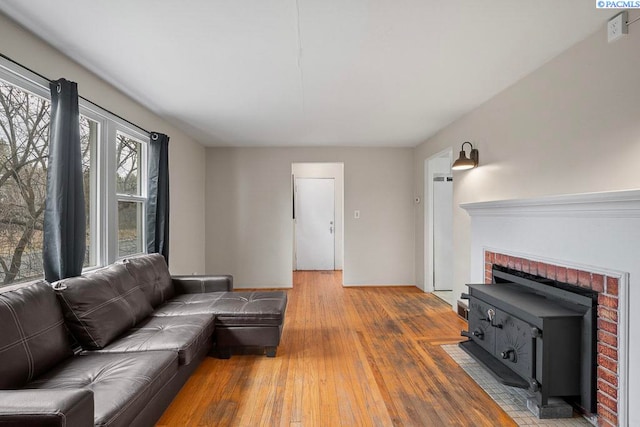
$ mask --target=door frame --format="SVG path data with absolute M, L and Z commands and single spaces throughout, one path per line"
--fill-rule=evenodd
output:
M 435 175 L 443 173 L 436 168 L 435 161 L 445 158 L 449 159 L 449 173 L 451 173 L 450 167 L 453 157 L 453 149 L 449 148 L 435 154 L 424 160 L 424 195 L 423 200 L 425 201 L 424 214 L 424 251 L 423 255 L 424 269 L 423 278 L 424 276 L 423 291 L 430 293 L 435 291 L 434 286 L 433 273 L 434 265 L 433 261 L 434 243 L 434 211 L 433 206 L 434 202 L 433 197 L 434 193 L 433 188 L 433 179 Z
M 291 263 L 292 271 L 296 271 L 296 246 L 295 225 L 293 217 L 293 209 L 295 209 L 294 192 L 295 178 L 335 178 L 335 202 L 334 206 L 335 230 L 335 235 L 334 266 L 335 270 L 342 270 L 343 274 L 347 267 L 345 257 L 345 234 L 344 208 L 345 194 L 344 190 L 345 172 L 344 173 L 345 166 L 344 162 L 338 161 L 324 161 L 320 162 L 308 161 L 297 161 L 291 163 L 291 186 L 292 220 L 291 224 L 292 230 L 292 241 L 291 246 L 292 250 L 291 259 Z M 333 169 L 333 173 L 328 172 Z

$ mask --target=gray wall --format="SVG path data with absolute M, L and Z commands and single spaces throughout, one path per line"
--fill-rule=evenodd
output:
M 631 26 L 628 36 L 609 45 L 606 40 L 606 32 L 604 28 L 549 62 L 416 148 L 414 158 L 416 192 L 422 195 L 424 182 L 423 161 L 446 148 L 452 147 L 456 158 L 462 141 L 471 141 L 480 152 L 480 167 L 470 171 L 454 172 L 454 279 L 457 293 L 461 292 L 469 279 L 470 221 L 466 212 L 458 207 L 460 203 L 500 199 L 514 199 L 550 195 L 640 188 L 640 174 L 636 165 L 640 156 L 640 30 Z M 418 284 L 424 281 L 423 210 L 422 204 L 416 212 L 416 276 Z M 630 19 L 639 16 L 639 12 L 631 12 Z
M 206 208 L 206 268 L 208 273 L 224 272 L 233 274 L 237 287 L 290 287 L 292 283 L 292 259 L 293 237 L 291 213 L 291 164 L 299 162 L 344 162 L 344 285 L 414 284 L 414 258 L 413 149 L 309 148 L 207 148 Z M 361 219 L 354 219 L 352 212 L 357 209 L 361 211 Z
M 80 94 L 86 98 L 147 129 L 167 133 L 170 137 L 171 214 L 170 267 L 173 273 L 181 273 L 204 272 L 204 208 L 205 151 L 202 146 L 156 115 L 50 46 L 15 24 L 0 13 L 0 52 L 29 68 L 53 79 L 62 77 L 77 82 Z

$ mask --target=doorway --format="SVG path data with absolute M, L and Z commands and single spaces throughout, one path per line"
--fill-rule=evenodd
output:
M 454 302 L 453 287 L 453 181 L 451 166 L 453 153 L 450 148 L 430 158 L 425 161 L 425 193 L 424 198 L 426 202 L 425 209 L 425 257 L 424 261 L 425 269 L 425 292 L 432 292 L 437 296 L 451 304 Z
M 292 163 L 293 240 L 293 270 L 343 270 L 343 212 L 344 176 L 342 163 Z
M 434 291 L 453 291 L 453 263 L 451 262 L 453 258 L 453 220 L 452 216 L 453 196 L 453 179 L 451 174 L 443 173 L 435 173 L 433 179 L 433 252 L 432 256 L 433 260 L 433 285 Z
M 335 270 L 335 212 L 334 208 L 335 194 L 335 178 L 300 178 L 296 177 L 294 190 L 295 214 L 295 226 L 296 270 Z

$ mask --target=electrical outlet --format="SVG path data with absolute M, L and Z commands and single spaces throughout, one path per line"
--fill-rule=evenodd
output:
M 626 34 L 628 34 L 628 28 L 627 24 L 628 20 L 628 11 L 624 11 L 611 18 L 608 22 L 607 26 L 607 30 L 608 42 L 610 43 L 622 37 Z
M 358 210 L 354 210 L 354 219 L 359 219 L 360 217 L 360 211 Z

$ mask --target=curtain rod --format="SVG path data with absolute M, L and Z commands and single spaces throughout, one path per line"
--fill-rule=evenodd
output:
M 110 110 L 105 108 L 94 102 L 80 95 L 78 95 L 79 98 L 101 109 L 123 121 L 137 128 L 145 133 L 150 135 L 152 133 L 144 128 L 117 114 Z M 49 82 L 50 83 L 54 81 L 44 75 L 29 68 L 7 56 L 0 52 L 0 57 L 1 57 L 26 70 L 32 73 Z

